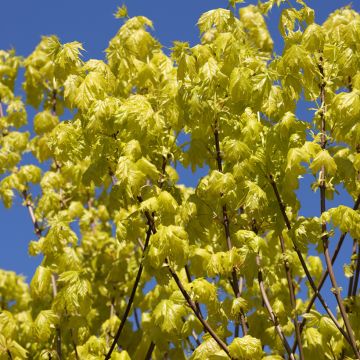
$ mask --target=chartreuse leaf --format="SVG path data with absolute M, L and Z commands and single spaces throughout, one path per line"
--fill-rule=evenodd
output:
M 156 264 L 161 265 L 165 260 L 167 257 L 171 263 L 179 266 L 183 266 L 186 262 L 188 257 L 189 248 L 188 239 L 188 234 L 182 227 L 173 225 L 165 226 L 160 225 L 157 232 L 152 239 L 152 247 L 156 248 L 157 252 L 156 257 L 157 257 Z M 152 264 L 155 259 L 153 259 L 154 253 L 150 252 L 152 251 L 150 248 L 149 260 Z
M 42 297 L 50 293 L 51 289 L 51 278 L 52 274 L 50 269 L 46 267 L 40 266 L 38 266 L 32 279 L 30 286 L 31 290 L 34 295 L 38 297 Z
M 16 332 L 17 325 L 16 321 L 11 312 L 4 310 L 2 310 L 0 314 L 0 327 L 1 333 L 5 336 L 10 339 L 14 334 L 15 330 Z
M 263 353 L 261 344 L 260 340 L 249 335 L 247 335 L 241 338 L 235 338 L 229 346 L 230 355 L 236 359 L 261 359 Z
M 52 115 L 50 111 L 46 110 L 42 112 L 39 112 L 34 118 L 34 129 L 36 133 L 40 135 L 50 131 L 59 123 L 59 119 L 54 115 Z
M 59 318 L 52 310 L 42 310 L 37 316 L 34 322 L 34 331 L 39 341 L 45 342 L 48 341 L 57 324 L 58 324 Z
M 213 338 L 209 337 L 206 338 L 195 350 L 192 355 L 190 359 L 193 360 L 214 359 L 224 359 L 228 358 L 228 357 L 225 352 L 221 350 L 219 346 Z
M 327 212 L 323 213 L 322 218 L 326 221 L 332 221 L 335 227 L 339 227 L 342 232 L 349 232 L 352 237 L 356 238 L 360 237 L 360 216 L 358 212 L 350 208 L 343 205 L 337 206 L 339 207 L 329 209 Z
M 335 160 L 332 157 L 327 150 L 321 150 L 315 157 L 312 162 L 310 166 L 310 168 L 315 175 L 324 166 L 325 170 L 329 175 L 333 175 L 336 173 L 337 167 Z
M 155 326 L 158 327 L 163 334 L 165 336 L 169 339 L 177 338 L 181 330 L 183 322 L 182 321 L 182 316 L 186 315 L 186 310 L 184 306 L 177 304 L 170 300 L 162 300 L 155 308 L 152 316 L 153 316 Z

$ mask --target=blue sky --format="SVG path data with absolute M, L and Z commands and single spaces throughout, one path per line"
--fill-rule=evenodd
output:
M 28 56 L 39 41 L 42 35 L 56 34 L 62 42 L 77 41 L 82 42 L 85 49 L 85 58 L 103 58 L 105 48 L 122 23 L 112 16 L 121 2 L 110 0 L 104 1 L 86 0 L 64 0 L 60 1 L 38 0 L 3 0 L 1 5 L 0 38 L 0 49 L 9 49 L 14 47 L 19 55 Z M 221 0 L 183 0 L 179 1 L 159 0 L 128 0 L 127 4 L 130 16 L 139 15 L 147 16 L 153 21 L 155 28 L 154 34 L 166 48 L 171 47 L 174 40 L 187 41 L 194 45 L 199 39 L 199 32 L 196 26 L 197 19 L 203 12 L 214 8 L 227 6 L 227 1 Z M 24 274 L 30 279 L 40 259 L 30 257 L 27 253 L 27 245 L 35 236 L 26 208 L 21 207 L 21 200 L 16 198 L 14 209 L 6 210 L 0 205 L 1 242 L 0 263 L 0 268 L 11 270 Z M 316 0 L 307 2 L 316 10 L 316 22 L 320 23 L 324 21 L 330 12 L 339 7 L 347 5 L 350 1 L 336 0 L 322 1 Z M 303 215 L 315 215 L 319 213 L 318 196 L 315 201 L 310 189 L 311 177 L 307 177 L 304 182 L 299 194 L 303 199 L 303 204 L 307 209 Z M 278 23 L 279 11 L 275 8 L 268 18 L 268 23 L 276 45 L 276 52 L 280 54 L 282 45 L 278 30 Z M 181 182 L 194 185 L 198 180 L 189 171 L 181 171 Z M 347 197 L 337 197 L 332 206 L 341 203 L 352 206 L 352 201 Z M 306 111 L 306 107 L 302 106 L 298 116 L 307 120 L 311 120 L 311 113 Z M 347 260 L 348 256 L 342 255 L 337 263 L 341 266 Z M 345 252 L 349 255 L 350 239 L 347 239 Z M 353 7 L 360 12 L 360 5 L 354 2 Z M 249 4 L 257 1 L 248 1 Z

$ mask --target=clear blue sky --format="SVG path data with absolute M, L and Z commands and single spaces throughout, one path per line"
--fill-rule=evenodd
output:
M 85 58 L 103 58 L 105 48 L 120 26 L 122 22 L 113 18 L 113 14 L 122 2 L 111 0 L 102 1 L 88 0 L 64 0 L 60 1 L 38 0 L 1 0 L 0 39 L 0 49 L 7 49 L 14 47 L 19 55 L 28 56 L 39 41 L 42 35 L 56 34 L 62 42 L 81 41 L 86 50 Z M 203 12 L 214 8 L 227 6 L 227 0 L 183 0 L 179 1 L 161 0 L 127 0 L 127 4 L 130 16 L 139 15 L 147 16 L 153 21 L 155 28 L 154 34 L 165 47 L 171 47 L 173 40 L 188 41 L 194 45 L 199 39 L 199 33 L 196 24 L 198 18 Z M 25 207 L 21 207 L 21 199 L 16 199 L 14 209 L 6 210 L 0 205 L 1 246 L 0 259 L 0 268 L 11 270 L 24 274 L 30 279 L 40 259 L 30 257 L 27 253 L 27 245 L 31 239 L 36 239 Z M 326 19 L 329 13 L 342 6 L 348 5 L 351 1 L 337 0 L 322 1 L 316 0 L 307 2 L 316 10 L 316 22 L 321 23 Z M 303 198 L 303 205 L 308 209 L 303 215 L 316 215 L 320 212 L 317 197 L 315 204 L 309 187 L 312 180 L 309 176 L 304 182 L 299 195 Z M 282 45 L 278 30 L 278 23 L 279 11 L 275 8 L 268 18 L 268 23 L 276 45 L 276 52 L 280 54 Z M 181 171 L 181 182 L 193 185 L 198 181 L 189 171 Z M 331 206 L 341 203 L 352 206 L 350 199 L 346 197 L 338 197 Z M 303 105 L 298 114 L 301 118 L 309 120 L 311 116 L 311 112 L 306 112 Z M 338 266 L 349 260 L 342 255 L 338 262 Z M 353 8 L 360 12 L 360 5 L 354 1 Z M 350 239 L 347 239 L 346 253 L 349 254 Z M 258 1 L 248 1 L 248 3 L 255 3 Z

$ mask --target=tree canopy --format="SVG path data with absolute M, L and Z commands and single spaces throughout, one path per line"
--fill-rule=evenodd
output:
M 202 38 L 195 46 L 175 41 L 172 49 L 166 52 L 153 34 L 151 20 L 142 16 L 130 17 L 125 6 L 119 7 L 115 15 L 123 23 L 116 35 L 110 40 L 104 60 L 82 60 L 83 45 L 77 41 L 62 44 L 56 36 L 45 36 L 31 54 L 24 59 L 13 51 L 0 51 L 0 200 L 10 208 L 15 197 L 21 197 L 35 231 L 29 244 L 29 254 L 44 257 L 29 284 L 15 272 L 0 270 L 0 359 L 228 359 L 360 359 L 360 296 L 358 290 L 360 263 L 360 15 L 349 7 L 337 10 L 322 24 L 314 23 L 314 11 L 301 0 L 293 6 L 286 0 L 271 0 L 247 7 L 238 0 L 230 0 L 228 8 L 207 11 L 197 23 Z M 313 174 L 313 204 L 320 209 L 317 217 L 301 216 L 302 204 L 297 192 L 303 175 Z M 279 27 L 284 43 L 282 55 L 275 54 L 266 19 L 274 5 L 282 8 Z M 179 183 L 178 165 L 195 170 L 202 166 L 209 170 L 193 189 Z M 341 290 L 337 278 L 342 269 L 333 267 L 344 241 L 353 243 L 344 270 L 349 286 Z M 353 207 L 342 205 L 330 208 L 327 203 L 339 191 L 353 198 Z M 308 120 L 297 119 L 296 108 L 303 99 L 312 104 Z M 17 96 L 14 85 L 20 69 L 25 69 L 23 87 L 26 98 Z M 331 309 L 327 303 L 330 296 L 335 296 L 338 307 Z M 27 107 L 36 108 L 36 115 L 28 122 Z M 329 293 L 322 289 L 327 278 L 332 283 Z M 329 242 L 336 244 L 333 254 L 329 249 Z

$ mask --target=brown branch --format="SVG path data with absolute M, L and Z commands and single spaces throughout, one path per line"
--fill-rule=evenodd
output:
M 296 299 L 294 285 L 291 273 L 291 271 L 289 263 L 285 256 L 286 256 L 285 242 L 283 237 L 281 233 L 279 236 L 282 252 L 284 259 L 284 266 L 287 280 L 290 298 L 290 302 L 292 309 L 294 313 L 294 320 L 293 318 L 295 329 L 295 335 L 297 342 L 299 346 L 299 350 L 300 360 L 304 360 L 303 347 L 302 348 L 301 336 L 296 309 Z
M 143 261 L 141 261 L 138 270 L 130 296 L 124 313 L 121 320 L 120 325 L 117 331 L 110 348 L 108 352 L 105 357 L 105 360 L 111 359 L 111 355 L 114 350 L 117 343 L 119 339 L 126 322 L 127 318 L 129 314 L 135 297 L 136 291 L 138 287 L 143 270 Z M 151 226 L 152 225 L 148 224 L 148 229 L 146 233 L 146 238 L 144 246 L 144 251 L 143 253 L 144 255 L 149 243 L 152 231 Z
M 263 281 L 263 276 L 260 264 L 260 258 L 258 254 L 256 257 L 256 261 L 258 268 L 258 280 L 261 294 L 264 305 L 266 308 L 269 314 L 270 318 L 273 323 L 276 330 L 283 344 L 283 345 L 291 360 L 295 360 L 295 357 L 284 334 L 280 324 L 279 323 L 276 315 L 273 310 L 269 300 L 266 293 Z
M 118 342 L 133 304 L 138 286 L 140 282 L 141 277 L 143 270 L 143 261 L 145 253 L 149 245 L 151 234 L 155 234 L 156 230 L 154 220 L 148 211 L 145 211 L 144 214 L 147 219 L 148 229 L 147 229 L 145 242 L 142 248 L 143 254 L 133 286 L 131 292 L 125 311 L 123 315 L 118 329 L 108 352 L 105 357 L 105 360 L 111 359 L 111 355 L 114 350 L 117 343 Z M 159 181 L 159 187 L 161 188 L 163 184 L 163 178 L 165 174 L 166 164 L 167 164 L 166 157 L 163 156 L 162 168 L 162 172 Z M 117 182 L 116 176 L 115 176 L 110 169 L 110 175 L 112 180 L 114 186 Z M 140 195 L 136 197 L 140 204 L 143 200 L 142 198 Z M 150 346 L 149 351 L 151 350 L 150 356 L 153 350 L 151 351 L 152 346 Z
M 360 268 L 360 246 L 358 243 L 358 249 L 356 263 L 355 276 L 353 285 L 352 292 L 351 296 L 355 297 L 357 292 L 358 282 L 359 284 Z
M 4 117 L 4 113 L 1 100 L 0 98 L 0 118 Z
M 354 275 L 355 275 L 353 271 L 353 274 L 350 276 L 349 281 L 348 288 L 347 297 L 351 297 L 353 292 Z M 357 240 L 355 239 L 353 239 L 352 253 L 351 258 L 351 262 L 353 262 L 353 258 L 356 256 L 357 252 Z
M 190 283 L 192 282 L 190 270 L 188 265 L 185 265 L 184 267 L 188 282 Z M 203 316 L 198 302 L 196 300 L 195 303 L 197 307 L 198 311 L 201 315 L 202 316 Z
M 227 346 L 225 342 L 222 341 L 219 337 L 213 330 L 207 322 L 201 315 L 198 311 L 198 310 L 195 303 L 190 297 L 190 296 L 185 289 L 181 281 L 175 271 L 169 266 L 168 265 L 168 269 L 171 275 L 178 287 L 186 301 L 198 319 L 206 330 L 217 343 L 225 352 L 230 358 L 230 354 Z
M 145 357 L 145 360 L 150 360 L 155 347 L 155 344 L 152 342 L 151 342 L 148 350 Z
M 232 248 L 232 245 L 230 231 L 230 223 L 228 215 L 227 206 L 225 203 L 222 207 L 222 211 L 223 223 L 225 233 L 227 249 L 229 252 Z M 216 151 L 216 159 L 217 163 L 218 171 L 222 173 L 223 171 L 219 136 L 218 123 L 216 119 L 214 127 L 214 136 Z M 239 284 L 237 273 L 235 267 L 233 267 L 231 275 L 232 275 L 232 280 L 230 281 L 235 297 L 238 298 L 240 297 Z M 244 336 L 247 335 L 247 325 L 245 319 L 245 315 L 243 309 L 241 309 L 240 317 L 240 321 L 242 330 Z M 235 335 L 239 335 L 239 325 L 237 320 L 235 323 Z
M 29 213 L 31 220 L 33 224 L 34 230 L 38 238 L 41 238 L 42 234 L 42 229 L 41 229 L 35 216 L 34 208 L 29 196 L 26 190 L 22 191 L 22 195 Z M 60 360 L 62 359 L 61 340 L 61 332 L 59 326 L 55 326 L 56 332 L 56 350 L 58 357 Z M 57 291 L 56 278 L 54 274 L 52 272 L 51 277 L 51 278 L 53 293 L 53 299 L 57 295 Z
M 322 221 L 322 234 L 323 250 L 326 264 L 333 289 L 332 291 L 338 304 L 341 316 L 342 317 L 351 342 L 350 344 L 357 358 L 360 359 L 360 354 L 357 348 L 354 334 L 346 312 L 345 308 L 336 279 L 336 278 L 331 261 L 328 245 L 329 245 L 329 238 L 327 232 L 327 226 L 325 221 Z M 322 58 L 320 55 L 320 62 L 318 66 L 321 76 L 320 92 L 321 108 L 320 116 L 321 120 L 321 147 L 323 151 L 326 149 L 326 130 L 325 107 L 326 109 L 325 100 L 325 87 L 326 85 L 324 81 L 325 77 Z M 326 170 L 324 165 L 322 165 L 320 175 L 320 211 L 322 215 L 326 210 Z
M 356 296 L 357 289 L 359 276 L 360 268 L 360 257 L 359 259 L 360 251 L 360 244 L 357 239 L 353 239 L 353 244 L 352 257 L 356 255 L 357 253 L 357 256 L 355 266 L 355 274 L 352 275 L 349 280 L 348 297 L 352 297 Z M 349 76 L 349 88 L 351 92 L 352 90 L 352 86 L 351 79 Z M 360 154 L 360 144 L 357 144 L 356 149 L 358 154 Z M 358 171 L 357 174 L 357 180 L 359 180 L 360 182 L 360 171 Z M 356 250 L 357 247 L 357 252 Z
M 334 315 L 331 311 L 321 294 L 319 289 L 316 286 L 301 252 L 293 238 L 291 236 L 292 244 L 293 242 L 293 247 L 299 259 L 303 269 L 309 282 L 311 287 L 314 292 L 314 296 L 318 298 L 323 307 L 337 328 L 342 334 L 348 342 L 351 342 L 346 332 L 344 331 Z M 269 175 L 270 182 L 274 191 L 275 195 L 283 217 L 285 223 L 288 230 L 292 229 L 290 221 L 287 215 L 285 210 L 285 206 L 281 198 L 276 184 L 272 175 Z
M 334 264 L 340 251 L 345 238 L 347 234 L 347 232 L 345 232 L 341 234 L 336 246 L 334 253 L 331 259 L 331 263 Z M 320 279 L 319 283 L 317 287 L 317 291 L 320 292 L 329 274 L 327 268 L 322 275 Z M 314 292 L 306 308 L 305 313 L 309 313 L 317 297 L 317 293 L 315 292 Z M 353 206 L 353 210 L 357 210 L 359 208 L 360 202 L 360 195 L 359 195 Z M 303 318 L 301 323 L 300 326 L 300 332 L 302 332 L 306 322 L 306 318 Z M 297 342 L 294 343 L 295 349 L 297 345 Z M 345 332 L 344 331 L 343 336 L 344 332 L 347 338 L 347 335 Z M 294 352 L 294 347 L 293 350 Z

